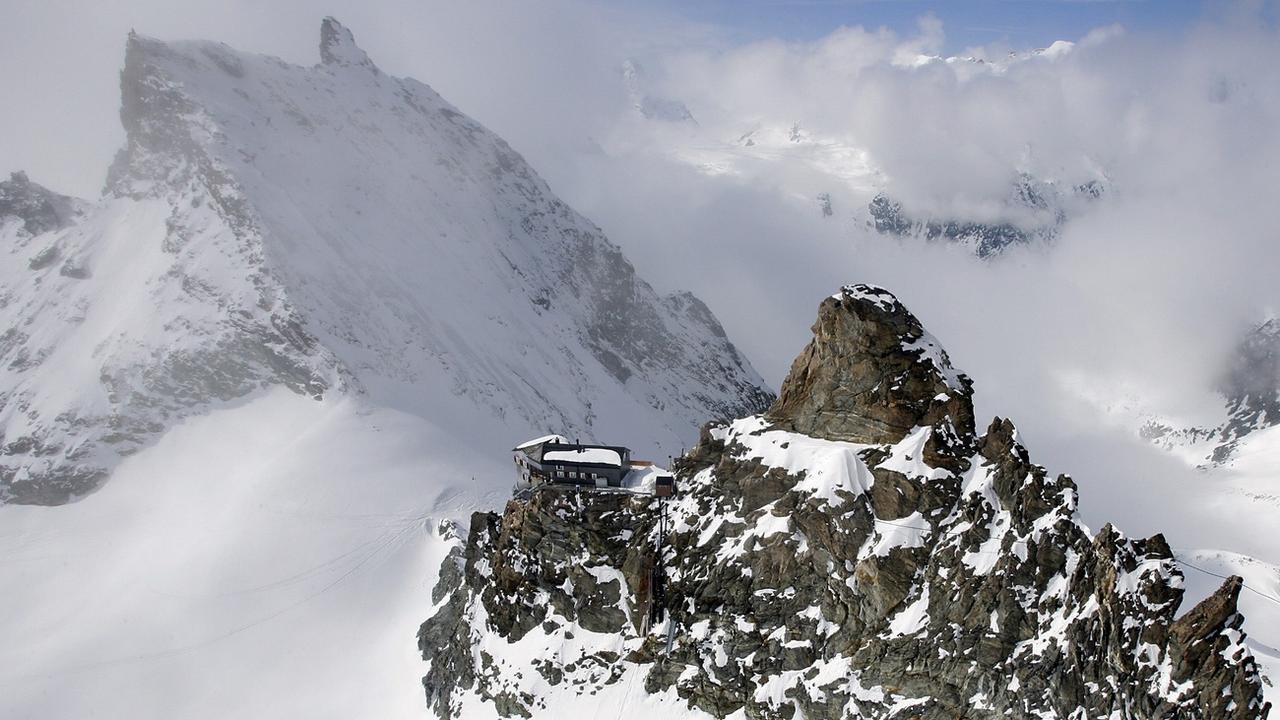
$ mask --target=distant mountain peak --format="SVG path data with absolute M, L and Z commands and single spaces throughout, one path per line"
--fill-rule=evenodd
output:
M 1280 318 L 1270 318 L 1253 329 L 1237 347 L 1233 363 L 1220 389 L 1227 400 L 1230 418 L 1224 430 L 1224 439 L 1235 439 L 1253 430 L 1280 424 Z
M 1226 369 L 1214 388 L 1224 401 L 1224 415 L 1213 421 L 1190 425 L 1155 415 L 1143 418 L 1139 430 L 1139 435 L 1165 449 L 1188 448 L 1201 468 L 1232 464 L 1238 457 L 1242 444 L 1246 445 L 1254 434 L 1280 424 L 1280 318 L 1271 318 L 1251 328 L 1235 346 Z
M 649 82 L 646 70 L 636 59 L 628 58 L 621 63 L 619 70 L 629 99 L 634 109 L 645 119 L 673 123 L 689 123 L 696 126 L 697 122 L 685 104 L 678 100 L 652 94 L 648 89 Z
M 321 62 L 326 65 L 355 66 L 360 66 L 377 69 L 363 49 L 358 46 L 351 31 L 344 26 L 332 16 L 324 17 L 321 24 L 320 47 Z
M 615 438 L 658 458 L 686 446 L 704 420 L 763 409 L 774 397 L 701 302 L 657 294 L 599 228 L 560 200 L 515 149 L 419 81 L 379 74 L 347 29 L 330 17 L 321 24 L 321 65 L 300 66 L 207 41 L 168 42 L 130 34 L 120 79 L 125 144 L 111 166 L 105 198 L 77 228 L 55 237 L 14 238 L 19 261 L 0 268 L 2 287 L 12 294 L 0 317 L 13 331 L 0 337 L 0 365 L 10 378 L 0 389 L 0 501 L 58 504 L 96 489 L 122 457 L 145 447 L 179 420 L 278 386 L 316 399 L 348 393 L 437 420 L 443 405 L 471 414 L 501 448 L 510 438 L 554 427 L 584 437 Z
M 1073 184 L 1042 180 L 1020 172 L 1011 182 L 1009 195 L 1000 201 L 1001 212 L 998 217 L 919 216 L 885 192 L 878 193 L 867 206 L 870 217 L 868 226 L 883 235 L 957 244 L 969 248 L 980 258 L 993 258 L 1013 246 L 1054 242 L 1068 221 L 1109 192 L 1106 180 L 1092 179 Z

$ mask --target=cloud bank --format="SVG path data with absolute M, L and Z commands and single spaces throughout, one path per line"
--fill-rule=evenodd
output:
M 768 379 L 779 381 L 805 340 L 816 302 L 844 281 L 870 281 L 892 288 L 946 344 L 956 362 L 977 380 L 980 414 L 1012 416 L 1052 471 L 1071 471 L 1100 492 L 1084 495 L 1091 522 L 1117 518 L 1122 506 L 1106 507 L 1121 486 L 1131 502 L 1179 482 L 1199 487 L 1203 480 L 1130 437 L 1137 409 L 1197 420 L 1221 410 L 1211 390 L 1240 334 L 1280 308 L 1280 207 L 1269 198 L 1280 181 L 1280 35 L 1262 8 L 1229 7 L 1179 37 L 1151 37 L 1110 26 L 1033 53 L 974 47 L 962 58 L 933 58 L 945 28 L 926 16 L 914 37 L 866 28 L 842 28 L 814 43 L 759 42 L 741 46 L 668 48 L 644 58 L 653 93 L 685 102 L 698 127 L 640 121 L 633 113 L 598 131 L 601 152 L 552 169 L 557 186 L 636 257 L 643 273 L 702 293 Z M 955 248 L 893 241 L 866 230 L 865 203 L 882 189 L 923 214 L 975 220 L 999 219 L 1018 172 L 1065 187 L 1096 179 L 1108 188 L 1103 199 L 1072 215 L 1053 246 L 1015 249 L 993 262 L 980 261 Z M 1156 511 L 1133 531 L 1154 531 L 1178 521 Z M 832 195 L 833 216 L 822 217 L 816 194 Z M 802 140 L 789 144 L 785 136 L 794 127 Z

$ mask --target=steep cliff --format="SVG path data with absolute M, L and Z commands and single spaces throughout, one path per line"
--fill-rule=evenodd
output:
M 1245 644 L 1236 603 L 1242 581 L 1233 577 L 1195 608 L 1182 608 L 1183 576 L 1164 538 L 1131 539 L 1109 525 L 1094 534 L 1077 519 L 1077 488 L 1068 476 L 1051 477 L 1031 461 L 1010 420 L 996 418 L 980 437 L 974 430 L 971 381 L 953 368 L 941 347 L 890 292 L 850 285 L 821 304 L 813 340 L 796 361 L 777 401 L 765 414 L 705 426 L 698 446 L 678 461 L 679 496 L 668 505 L 670 532 L 658 543 L 661 504 L 652 497 L 549 491 L 509 502 L 503 513 L 474 515 L 468 538 L 446 562 L 436 592 L 437 612 L 422 626 L 418 641 L 430 668 L 424 680 L 428 701 L 440 716 L 533 716 L 588 704 L 599 692 L 618 702 L 618 717 L 681 711 L 695 717 L 810 718 L 868 717 L 973 718 L 1265 718 L 1259 671 Z M 664 616 L 650 613 L 665 596 Z

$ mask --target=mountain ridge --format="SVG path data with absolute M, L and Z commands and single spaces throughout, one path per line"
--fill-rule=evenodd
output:
M 821 304 L 812 343 L 800 354 L 775 404 L 763 414 L 706 426 L 697 447 L 676 462 L 678 494 L 667 509 L 650 497 L 547 490 L 510 501 L 503 512 L 473 515 L 469 533 L 442 565 L 435 613 L 420 628 L 427 699 L 440 717 L 573 713 L 598 693 L 622 700 L 619 717 L 683 711 L 692 717 L 968 717 L 1063 718 L 1145 717 L 1264 718 L 1270 712 L 1237 606 L 1242 580 L 1233 576 L 1191 609 L 1181 608 L 1184 576 L 1164 536 L 1128 538 L 1110 524 L 1093 534 L 1079 519 L 1077 485 L 1033 463 L 1012 422 L 996 417 L 982 436 L 972 431 L 971 382 L 952 367 L 940 344 L 921 344 L 925 330 L 890 292 L 870 286 L 847 286 Z
M 764 406 L 773 394 L 732 344 L 710 310 L 687 294 L 660 297 L 595 225 L 565 205 L 511 147 L 421 83 L 382 74 L 340 23 L 329 17 L 321 23 L 320 64 L 306 68 L 205 41 L 164 42 L 131 33 L 121 74 L 121 117 L 127 141 L 111 165 L 105 198 L 79 224 L 22 239 L 22 259 L 56 252 L 74 272 L 12 270 L 2 281 L 15 300 L 2 310 L 11 326 L 41 329 L 11 339 L 4 359 L 9 368 L 0 402 L 0 495 L 9 501 L 56 504 L 80 497 L 99 485 L 122 456 L 135 452 L 182 418 L 279 384 L 311 397 L 354 391 L 378 403 L 428 416 L 458 412 L 496 418 L 512 436 L 555 430 L 624 440 L 660 457 L 687 444 L 704 418 Z

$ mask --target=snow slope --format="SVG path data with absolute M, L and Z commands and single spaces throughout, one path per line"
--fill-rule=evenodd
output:
M 442 543 L 431 542 L 435 518 L 463 516 L 497 501 L 483 491 L 485 481 L 507 480 L 506 458 L 477 458 L 460 451 L 462 437 L 413 415 L 371 407 L 355 398 L 315 401 L 279 388 L 248 402 L 184 422 L 153 445 L 123 462 L 102 490 L 86 501 L 61 507 L 0 506 L 0 587 L 5 588 L 0 630 L 0 718 L 106 717 L 417 718 L 425 713 L 413 633 L 428 607 Z M 477 490 L 442 490 L 470 476 L 480 478 Z
M 632 445 L 639 457 L 674 453 L 690 442 L 702 421 L 759 408 L 771 396 L 706 306 L 688 292 L 659 297 L 594 225 L 563 204 L 512 148 L 417 81 L 383 75 L 336 20 L 322 24 L 320 65 L 304 68 L 208 42 L 166 43 L 131 34 L 121 77 L 122 117 L 128 137 L 109 174 L 107 195 L 78 225 L 33 236 L 14 220 L 0 230 L 12 256 L 0 272 L 0 317 L 18 332 L 5 337 L 0 375 L 0 499 L 53 504 L 80 497 L 100 484 L 118 457 L 138 451 L 178 420 L 279 384 L 314 398 L 356 391 L 374 403 L 438 419 L 451 397 L 501 423 L 487 433 L 493 451 L 547 430 Z

